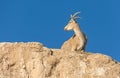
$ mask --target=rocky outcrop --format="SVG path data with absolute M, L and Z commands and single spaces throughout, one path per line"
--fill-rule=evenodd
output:
M 45 47 L 40 43 L 36 42 L 31 42 L 25 43 L 19 42 L 21 43 L 0 43 L 0 78 L 120 78 L 120 63 L 115 61 L 110 57 L 109 56 L 97 53 L 92 53 L 88 52 L 82 53 L 78 51 L 71 52 L 69 51 L 64 51 L 57 49 L 52 49 Z

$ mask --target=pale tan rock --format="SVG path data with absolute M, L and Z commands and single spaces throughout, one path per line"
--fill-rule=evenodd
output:
M 115 61 L 110 57 L 109 56 L 97 53 L 92 53 L 88 52 L 82 53 L 79 51 L 65 51 L 58 49 L 51 49 L 44 46 L 40 43 L 36 42 L 22 43 L 24 42 L 16 43 L 9 43 L 3 42 L 5 43 L 0 43 L 0 78 L 120 78 L 120 63 Z

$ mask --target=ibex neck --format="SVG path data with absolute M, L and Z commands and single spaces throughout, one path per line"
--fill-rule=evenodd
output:
M 82 32 L 78 24 L 77 23 L 74 29 L 74 32 L 78 37 Z

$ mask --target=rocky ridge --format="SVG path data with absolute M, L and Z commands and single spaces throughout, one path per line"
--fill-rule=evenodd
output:
M 120 78 L 120 63 L 115 61 L 110 57 L 109 56 L 98 53 L 92 53 L 88 52 L 82 53 L 78 51 L 71 52 L 69 51 L 65 51 L 58 49 L 51 49 L 44 46 L 40 43 L 36 42 L 31 42 L 25 43 L 21 42 L 17 43 L 2 42 L 1 44 L 0 42 L 0 78 Z

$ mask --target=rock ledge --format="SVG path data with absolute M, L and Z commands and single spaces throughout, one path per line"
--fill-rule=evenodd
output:
M 18 42 L 14 43 L 2 42 L 4 43 L 0 43 L 0 78 L 120 78 L 120 63 L 115 61 L 110 57 L 109 56 L 97 53 L 95 54 L 96 53 L 84 52 L 86 53 L 77 52 L 63 51 L 59 49 L 50 49 L 44 46 L 40 43 L 36 42 L 31 42 L 25 43 L 21 42 L 17 43 Z

